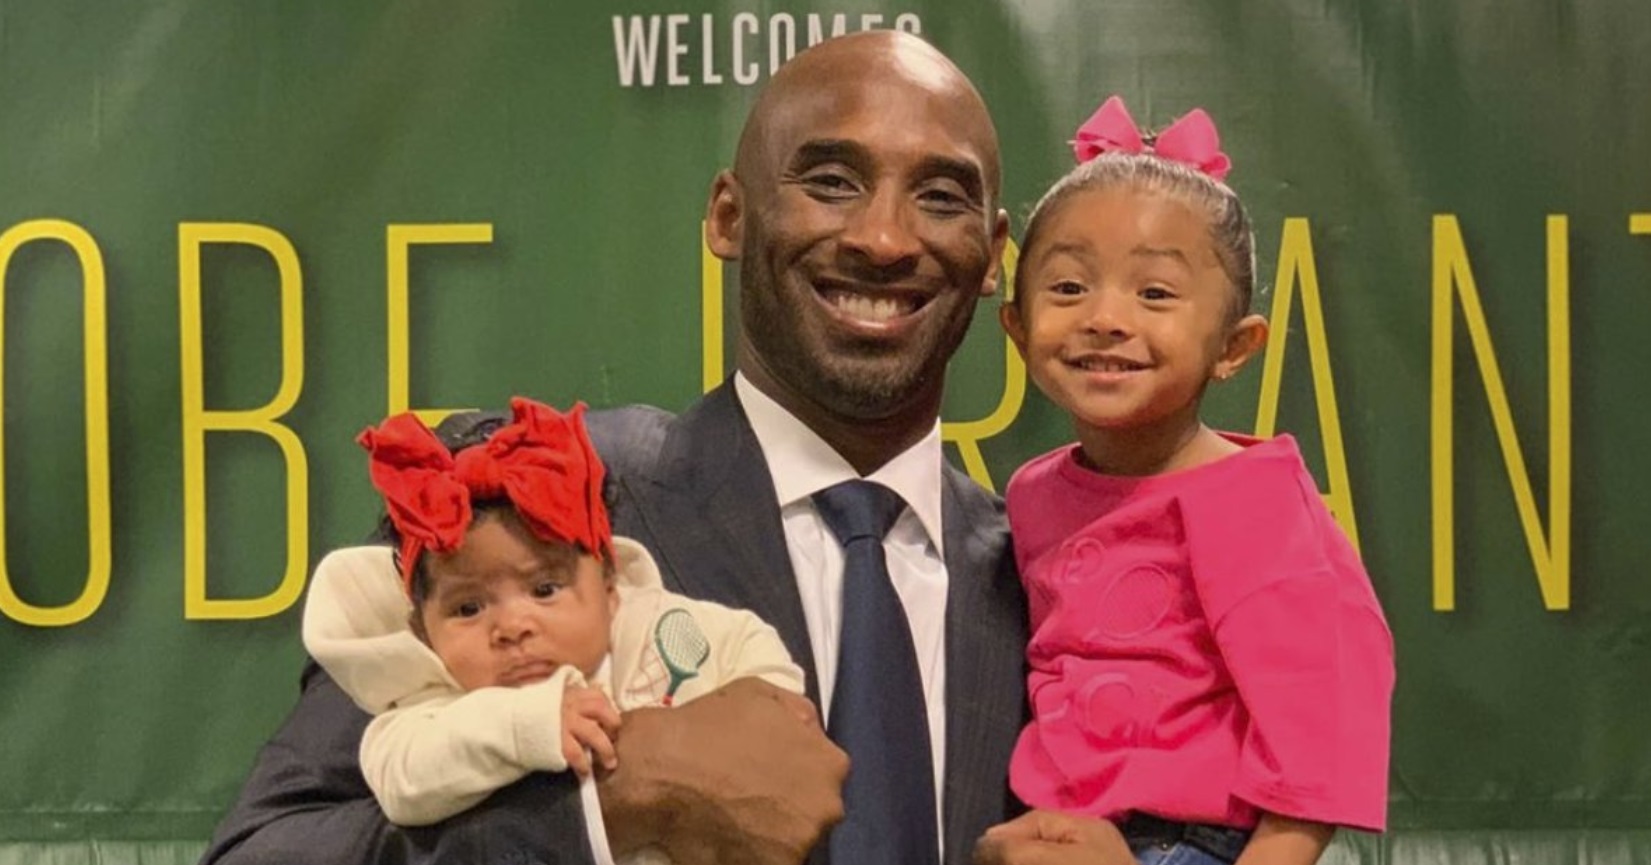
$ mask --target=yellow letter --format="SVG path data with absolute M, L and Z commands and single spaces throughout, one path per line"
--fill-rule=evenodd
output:
M 1360 544 L 1340 422 L 1309 224 L 1306 218 L 1294 217 L 1284 220 L 1275 293 L 1269 324 L 1272 337 L 1266 350 L 1255 435 L 1268 438 L 1274 434 L 1281 389 L 1284 361 L 1288 343 L 1288 328 L 1296 281 L 1300 281 L 1307 347 L 1330 490 L 1323 498 L 1355 548 Z
M 179 257 L 185 523 L 185 615 L 187 619 L 245 619 L 272 616 L 291 606 L 301 595 L 308 561 L 307 460 L 301 441 L 290 428 L 276 421 L 294 407 L 302 386 L 304 369 L 301 271 L 296 253 L 288 238 L 264 226 L 230 223 L 179 223 Z M 271 594 L 258 598 L 227 600 L 207 598 L 206 562 L 206 500 L 205 443 L 207 431 L 239 431 L 260 433 L 276 441 L 284 457 L 287 471 L 287 561 L 282 581 Z M 276 261 L 280 280 L 282 339 L 282 375 L 277 395 L 263 407 L 241 411 L 217 411 L 204 408 L 204 368 L 202 339 L 200 250 L 204 243 L 237 243 L 260 247 Z
M 984 488 L 996 491 L 980 447 L 980 441 L 1001 434 L 1018 415 L 1024 403 L 1026 391 L 1026 372 L 1023 359 L 1005 333 L 1001 338 L 1004 351 L 1004 384 L 999 403 L 989 415 L 979 420 L 942 423 L 942 439 L 956 442 L 967 473 Z M 1011 239 L 1006 242 L 1003 257 L 1003 280 L 1006 285 L 1012 286 L 1018 264 L 1019 246 Z
M 705 221 L 701 221 L 702 305 L 702 392 L 709 392 L 721 382 L 724 376 L 724 333 L 723 328 L 724 304 L 723 263 L 711 251 L 705 239 Z
M 1433 238 L 1431 435 L 1434 569 L 1434 609 L 1446 612 L 1455 608 L 1453 464 L 1453 364 L 1451 298 L 1457 291 L 1533 563 L 1546 610 L 1568 610 L 1570 601 L 1571 425 L 1568 218 L 1550 214 L 1546 222 L 1549 410 L 1549 532 L 1544 534 L 1493 346 L 1470 268 L 1458 221 L 1453 215 L 1435 215 Z
M 492 243 L 493 232 L 491 223 L 465 224 L 416 224 L 387 226 L 388 339 L 389 414 L 394 415 L 410 409 L 409 270 L 409 246 L 416 244 Z M 434 426 L 447 416 L 461 409 L 425 409 L 415 412 L 427 425 Z
M 85 620 L 98 609 L 106 596 L 112 569 L 108 439 L 105 274 L 101 254 L 93 238 L 81 226 L 58 220 L 33 220 L 18 224 L 0 235 L 0 386 L 3 386 L 3 311 L 5 275 L 14 251 L 32 240 L 55 239 L 64 242 L 77 254 L 83 275 L 83 338 L 88 536 L 88 573 L 81 593 L 74 601 L 59 607 L 39 607 L 22 600 L 13 589 L 6 566 L 3 438 L 4 422 L 4 400 L 0 398 L 0 612 L 23 624 L 38 626 L 67 626 Z
M 1636 235 L 1651 235 L 1651 213 L 1636 213 L 1630 214 L 1629 227 L 1630 233 Z

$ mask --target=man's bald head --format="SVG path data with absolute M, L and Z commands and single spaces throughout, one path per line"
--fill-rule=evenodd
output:
M 1009 223 L 999 205 L 1000 167 L 996 134 L 981 97 L 958 68 L 930 45 L 903 33 L 874 31 L 834 39 L 803 52 L 779 70 L 757 101 L 743 131 L 733 171 L 717 175 L 707 207 L 706 243 L 715 256 L 739 263 L 741 330 L 738 368 L 749 381 L 816 432 L 856 468 L 868 473 L 931 432 L 940 410 L 946 365 L 963 340 L 979 298 L 993 293 Z
M 832 102 L 855 98 L 866 84 L 879 89 L 900 88 L 923 93 L 941 107 L 952 121 L 955 133 L 966 138 L 979 155 L 989 197 L 994 203 L 1000 194 L 1001 172 L 997 135 L 982 97 L 961 70 L 947 57 L 924 40 L 901 31 L 869 30 L 834 38 L 807 49 L 782 66 L 765 87 L 750 112 L 739 141 L 733 172 L 745 180 L 761 176 L 776 160 L 790 126 L 818 115 L 823 107 Z

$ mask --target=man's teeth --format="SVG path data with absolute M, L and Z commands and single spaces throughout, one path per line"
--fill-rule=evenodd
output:
M 834 292 L 831 296 L 832 304 L 839 310 L 852 317 L 868 321 L 883 322 L 907 314 L 912 311 L 911 303 L 886 297 L 874 298 L 847 292 Z

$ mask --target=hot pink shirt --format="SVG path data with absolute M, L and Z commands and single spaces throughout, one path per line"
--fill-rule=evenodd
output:
M 1143 478 L 1105 476 L 1082 468 L 1071 445 L 1038 457 L 1017 471 L 1007 489 L 1008 514 L 1031 612 L 1029 693 L 1035 719 L 1023 730 L 1011 763 L 1011 787 L 1030 806 L 1116 819 L 1135 811 L 1181 820 L 1251 828 L 1263 812 L 1370 830 L 1385 828 L 1390 704 L 1394 673 L 1391 636 L 1361 561 L 1329 514 L 1289 435 L 1264 441 L 1223 433 L 1246 450 L 1190 470 Z

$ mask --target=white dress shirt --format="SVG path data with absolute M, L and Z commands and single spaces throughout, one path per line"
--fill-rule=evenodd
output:
M 736 390 L 773 477 L 787 543 L 810 636 L 819 686 L 823 717 L 829 715 L 838 660 L 844 560 L 842 550 L 815 507 L 811 496 L 840 482 L 862 478 L 857 471 L 814 432 L 740 375 L 735 375 Z M 944 688 L 945 678 L 944 634 L 948 576 L 945 568 L 942 525 L 942 453 L 939 420 L 928 435 L 866 478 L 896 491 L 907 504 L 883 542 L 892 582 L 906 612 L 912 634 L 927 707 L 937 801 L 935 814 L 940 815 L 945 736 Z
M 821 437 L 739 374 L 735 375 L 735 389 L 770 470 L 815 661 L 823 717 L 829 717 L 838 659 L 844 562 L 842 550 L 814 506 L 811 496 L 829 487 L 863 477 Z M 942 446 L 938 418 L 932 430 L 920 441 L 865 478 L 895 491 L 907 505 L 883 541 L 891 579 L 905 610 L 912 633 L 927 709 L 936 801 L 937 837 L 943 838 L 943 784 L 945 744 L 945 629 L 948 577 L 945 565 L 942 524 Z M 612 865 L 594 786 L 588 779 L 581 785 L 587 823 L 598 865 Z

